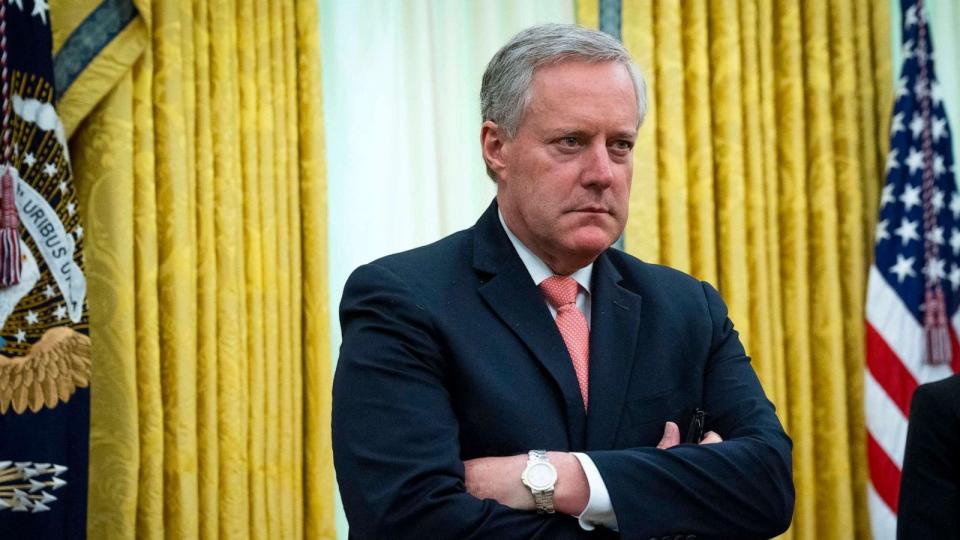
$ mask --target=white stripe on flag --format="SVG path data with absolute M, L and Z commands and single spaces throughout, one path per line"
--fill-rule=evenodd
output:
M 878 444 L 896 465 L 898 469 L 902 469 L 908 422 L 906 417 L 874 378 L 869 370 L 865 370 L 864 381 L 864 390 L 867 428 Z
M 868 482 L 868 508 L 871 519 L 872 536 L 874 540 L 896 540 L 896 516 L 880 497 L 871 483 Z
M 950 365 L 932 365 L 927 363 L 924 358 L 926 350 L 924 331 L 922 326 L 911 313 L 874 264 L 870 270 L 866 307 L 866 319 L 882 337 L 919 384 L 938 380 L 953 374 Z M 952 321 L 955 329 L 960 327 L 960 311 Z

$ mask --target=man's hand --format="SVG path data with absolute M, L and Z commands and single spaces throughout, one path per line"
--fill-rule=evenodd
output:
M 676 423 L 667 421 L 665 425 L 663 436 L 657 446 L 658 449 L 668 449 L 680 444 L 680 432 Z M 722 438 L 715 432 L 709 431 L 704 436 L 699 444 L 712 444 L 722 442 Z
M 527 455 L 479 458 L 464 461 L 465 483 L 468 494 L 480 499 L 491 499 L 515 509 L 532 511 L 536 509 L 531 490 L 522 484 L 521 477 L 528 459 Z M 548 458 L 557 470 L 557 479 L 554 495 L 555 508 L 557 512 L 577 516 L 584 510 L 589 498 L 589 485 L 578 459 L 570 453 L 560 452 L 548 452 Z

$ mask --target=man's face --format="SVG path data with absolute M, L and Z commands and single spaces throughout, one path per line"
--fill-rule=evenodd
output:
M 628 71 L 619 63 L 591 63 L 571 61 L 539 68 L 534 74 L 531 99 L 515 136 L 509 140 L 490 122 L 485 122 L 482 132 L 484 157 L 497 176 L 499 206 L 509 227 L 519 239 L 557 273 L 568 274 L 590 263 L 619 237 L 626 223 L 632 171 L 632 148 L 636 138 L 637 108 L 635 91 Z

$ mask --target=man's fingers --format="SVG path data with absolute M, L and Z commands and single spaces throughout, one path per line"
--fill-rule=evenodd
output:
M 676 446 L 680 443 L 680 434 L 679 429 L 676 423 L 667 421 L 665 427 L 662 438 L 657 447 L 660 449 L 667 449 Z
M 673 422 L 666 422 L 662 438 L 657 446 L 658 449 L 668 449 L 680 444 L 680 433 L 677 424 Z M 708 431 L 699 444 L 712 444 L 724 441 L 715 431 Z
M 705 434 L 705 435 L 699 444 L 712 444 L 722 442 L 723 440 L 716 432 L 710 431 Z

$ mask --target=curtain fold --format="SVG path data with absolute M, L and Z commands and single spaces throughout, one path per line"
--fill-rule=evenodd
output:
M 112 427 L 108 430 L 90 428 L 88 530 L 100 530 L 120 524 L 109 524 L 116 515 L 135 515 L 138 509 L 137 498 L 141 485 L 138 480 L 141 458 L 141 441 L 137 439 L 140 423 L 137 387 L 141 371 L 137 345 L 137 312 L 145 308 L 136 301 L 136 276 L 128 271 L 134 267 L 136 252 L 133 234 L 135 217 L 132 212 L 136 189 L 133 181 L 135 148 L 133 142 L 134 84 L 130 74 L 122 77 L 88 118 L 97 125 L 101 136 L 88 139 L 88 144 L 71 146 L 72 163 L 88 240 L 86 245 L 88 292 L 97 294 L 88 296 L 92 335 L 94 325 L 98 328 L 97 339 L 91 341 L 92 367 L 91 379 L 98 385 L 95 393 L 91 388 L 91 416 L 98 415 L 98 422 Z M 109 515 L 92 512 L 98 499 L 113 498 Z M 96 212 L 84 212 L 91 197 L 100 200 L 100 209 Z M 114 362 L 99 361 L 118 352 L 125 353 Z M 111 167 L 101 166 L 100 161 L 106 155 L 111 156 Z M 85 126 L 81 126 L 74 138 L 84 137 Z M 127 537 L 133 537 L 133 527 L 123 528 Z M 96 169 L 96 175 L 82 174 Z M 156 457 L 145 453 L 144 459 Z
M 294 387 L 294 400 L 304 404 L 301 416 L 294 419 L 304 422 L 302 431 L 295 431 L 295 451 L 297 462 L 302 464 L 304 474 L 296 476 L 303 481 L 304 505 L 297 508 L 297 523 L 302 523 L 305 538 L 336 538 L 336 530 L 334 518 L 335 506 L 330 422 L 332 382 L 328 277 L 328 246 L 326 172 L 323 104 L 321 90 L 319 18 L 314 2 L 298 2 L 294 15 L 296 19 L 297 85 L 300 117 L 295 134 L 299 143 L 299 157 L 296 163 L 299 181 L 302 236 L 300 249 L 294 250 L 294 256 L 299 258 L 305 276 L 299 293 L 303 300 L 303 315 L 297 323 L 301 325 L 302 340 L 295 340 L 304 362 L 294 365 L 294 378 L 305 382 Z
M 320 82 L 319 27 L 316 2 L 199 1 L 188 3 L 163 0 L 136 3 L 147 34 L 145 51 L 82 122 L 70 141 L 75 171 L 87 222 L 91 327 L 95 359 L 92 385 L 89 535 L 95 538 L 335 538 L 332 501 L 333 479 L 329 444 L 330 370 L 326 269 L 326 201 Z
M 661 114 L 657 103 L 650 98 L 655 98 L 656 81 L 655 62 L 655 11 L 653 2 L 626 2 L 622 7 L 622 41 L 644 73 L 647 85 L 648 105 L 643 127 L 638 134 L 634 150 L 634 166 L 629 218 L 624 233 L 627 250 L 645 260 L 663 260 L 660 255 L 659 162 L 657 158 L 658 128 Z
M 888 6 L 859 0 L 693 1 L 623 2 L 623 41 L 647 77 L 650 111 L 636 147 L 630 218 L 625 236 L 626 250 L 646 260 L 672 265 L 718 285 L 764 386 L 794 442 L 794 465 L 797 496 L 794 523 L 786 537 L 812 538 L 868 537 L 864 427 L 862 404 L 863 310 L 866 271 L 885 150 L 890 101 Z M 577 15 L 585 25 L 596 24 L 588 16 L 595 3 L 580 1 Z

